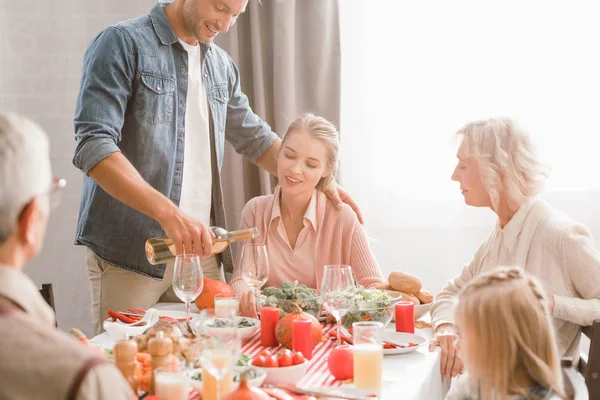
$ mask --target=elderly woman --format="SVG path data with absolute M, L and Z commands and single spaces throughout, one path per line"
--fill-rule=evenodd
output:
M 489 207 L 498 217 L 497 226 L 476 251 L 472 259 L 454 280 L 438 294 L 431 310 L 432 320 L 435 336 L 430 345 L 430 350 L 437 346 L 442 349 L 441 373 L 448 378 L 462 372 L 462 363 L 456 356 L 453 322 L 453 300 L 459 291 L 474 277 L 497 266 L 520 266 L 539 279 L 550 297 L 550 308 L 554 321 L 560 355 L 577 357 L 582 326 L 590 325 L 600 317 L 600 253 L 595 249 L 591 235 L 587 229 L 551 207 L 537 196 L 548 171 L 535 157 L 529 136 L 510 119 L 500 118 L 469 123 L 457 133 L 462 140 L 457 154 L 458 164 L 451 178 L 459 183 L 466 204 L 477 207 Z

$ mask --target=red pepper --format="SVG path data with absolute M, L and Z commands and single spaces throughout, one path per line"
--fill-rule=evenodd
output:
M 125 323 L 134 323 L 138 321 L 134 319 L 120 313 L 112 310 L 108 310 L 108 316 L 116 320 L 119 320 Z

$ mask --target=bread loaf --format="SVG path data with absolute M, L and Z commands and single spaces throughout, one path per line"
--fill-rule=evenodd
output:
M 434 298 L 433 294 L 426 290 L 421 290 L 416 296 L 420 301 L 423 304 L 428 304 L 432 302 L 433 302 Z
M 403 292 L 401 292 L 402 296 L 402 301 L 406 301 L 413 302 L 413 303 L 415 306 L 420 305 L 420 300 L 414 295 L 409 293 Z
M 421 291 L 422 287 L 421 280 L 417 277 L 410 274 L 398 271 L 393 271 L 395 272 L 390 273 L 388 280 L 391 287 L 395 290 L 415 295 Z
M 383 283 L 377 286 L 376 285 L 376 289 L 383 290 L 393 290 L 390 285 L 389 283 Z

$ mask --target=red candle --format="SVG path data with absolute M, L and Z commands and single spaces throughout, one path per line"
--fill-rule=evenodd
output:
M 414 333 L 414 303 L 407 301 L 402 301 L 395 304 L 395 314 L 396 332 Z
M 292 323 L 292 347 L 293 351 L 302 353 L 306 359 L 311 359 L 313 346 L 312 339 L 312 324 L 310 320 L 295 319 Z
M 275 327 L 279 320 L 280 313 L 278 307 L 263 307 L 260 311 L 261 342 L 262 347 L 274 347 L 278 345 L 275 335 Z

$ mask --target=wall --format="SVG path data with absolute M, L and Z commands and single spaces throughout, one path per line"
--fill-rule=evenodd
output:
M 72 122 L 80 78 L 83 55 L 91 39 L 107 26 L 116 22 L 147 13 L 157 1 L 151 0 L 12 0 L 0 0 L 0 109 L 19 112 L 37 121 L 48 133 L 51 145 L 51 158 L 54 175 L 67 179 L 68 183 L 59 208 L 51 215 L 44 247 L 39 257 L 26 266 L 25 271 L 40 288 L 42 283 L 53 283 L 58 321 L 61 328 L 80 327 L 86 334 L 91 332 L 89 290 L 84 258 L 84 249 L 73 245 L 81 189 L 82 173 L 73 166 L 71 162 L 75 143 Z

